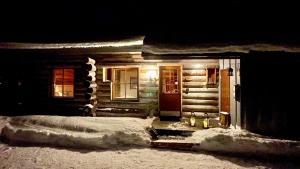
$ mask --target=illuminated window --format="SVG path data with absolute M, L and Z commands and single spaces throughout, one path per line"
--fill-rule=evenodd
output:
M 56 97 L 74 97 L 74 70 L 72 69 L 54 69 L 53 72 L 53 96 Z
M 179 89 L 178 82 L 178 70 L 176 69 L 165 69 L 167 70 L 162 70 L 162 92 L 165 94 L 175 94 L 179 92 L 178 87 Z
M 113 99 L 137 99 L 138 97 L 138 68 L 125 68 L 119 69 L 121 68 L 116 68 L 114 69 L 113 70 L 113 82 L 112 89 L 113 89 L 112 93 Z

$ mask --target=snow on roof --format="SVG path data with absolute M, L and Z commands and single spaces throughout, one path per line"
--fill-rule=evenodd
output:
M 29 43 L 9 42 L 4 42 L 0 43 L 0 49 L 73 49 L 71 48 L 78 49 L 98 48 L 107 48 L 105 47 L 112 48 L 126 47 L 135 46 L 142 46 L 143 44 L 144 36 L 140 36 L 142 37 L 137 37 L 128 39 L 124 39 L 116 41 L 111 41 L 95 42 L 75 43 Z
M 200 54 L 222 53 L 234 52 L 239 53 L 248 53 L 251 51 L 280 51 L 297 53 L 300 52 L 300 46 L 283 45 L 279 45 L 262 43 L 257 43 L 253 44 L 248 44 L 244 45 L 236 44 L 237 45 L 231 44 L 232 45 L 224 44 L 216 44 L 194 45 L 190 46 L 182 45 L 176 45 L 158 44 L 144 45 L 143 48 L 143 52 L 146 53 L 156 55 L 162 55 L 183 54 L 193 54 L 191 55 Z

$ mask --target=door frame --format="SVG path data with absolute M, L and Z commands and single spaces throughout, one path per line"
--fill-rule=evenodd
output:
M 158 95 L 158 106 L 159 116 L 161 116 L 160 101 L 161 98 L 160 97 L 162 91 L 161 90 L 161 67 L 166 67 L 170 66 L 170 67 L 174 66 L 179 67 L 179 74 L 178 72 L 179 80 L 177 80 L 181 83 L 179 85 L 180 91 L 179 89 L 180 99 L 180 106 L 179 115 L 178 117 L 181 118 L 182 116 L 182 66 L 183 68 L 182 64 L 158 64 L 159 72 L 158 71 L 159 77 L 159 82 L 158 86 L 159 90 Z M 178 116 L 168 116 L 171 117 L 176 117 Z M 167 116 L 162 116 L 165 117 L 169 117 Z

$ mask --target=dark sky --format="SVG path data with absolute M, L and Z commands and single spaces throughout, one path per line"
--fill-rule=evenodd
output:
M 62 1 L 58 2 L 47 0 L 33 2 L 28 0 L 24 2 L 13 1 L 3 2 L 0 6 L 1 26 L 0 41 L 55 42 L 95 41 L 107 38 L 135 35 L 146 35 L 152 39 L 162 41 L 204 41 L 234 41 L 269 41 L 298 43 L 300 36 L 298 22 L 300 14 L 297 4 L 286 1 L 279 2 L 275 1 L 266 2 L 238 0 L 204 0 L 199 2 L 186 0 L 178 1 L 128 1 L 122 2 L 114 0 L 107 2 L 103 1 Z

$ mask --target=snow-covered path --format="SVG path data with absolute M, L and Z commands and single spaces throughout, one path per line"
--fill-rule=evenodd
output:
M 178 169 L 221 168 L 299 168 L 300 166 L 285 161 L 262 161 L 251 159 L 233 157 L 229 157 L 218 155 L 196 153 L 180 151 L 160 150 L 146 148 L 140 149 L 118 150 L 96 151 L 80 150 L 60 149 L 45 147 L 14 147 L 9 151 L 1 155 L 0 156 L 0 168 L 12 168 L 10 169 L 19 168 L 25 169 L 44 168 L 51 168 L 56 169 L 73 168 L 88 169 L 95 168 L 134 169 L 138 168 L 145 169 L 163 169 L 167 168 Z
M 300 164 L 293 163 L 289 160 L 263 160 L 225 156 L 226 155 L 209 154 L 201 152 L 175 151 L 169 150 L 162 150 L 147 148 L 126 148 L 124 147 L 120 148 L 106 149 L 95 151 L 83 149 L 54 148 L 50 147 L 42 147 L 34 146 L 30 147 L 16 146 L 10 146 L 0 142 L 0 168 L 4 169 L 8 168 L 15 169 L 20 169 L 51 168 L 55 169 L 74 168 L 86 169 L 93 168 L 101 168 L 128 169 L 143 168 L 147 169 L 151 168 L 160 169 L 166 168 L 179 169 L 217 168 L 300 168 Z M 4 126 L 4 125 L 8 120 L 8 118 L 0 116 L 0 131 Z

